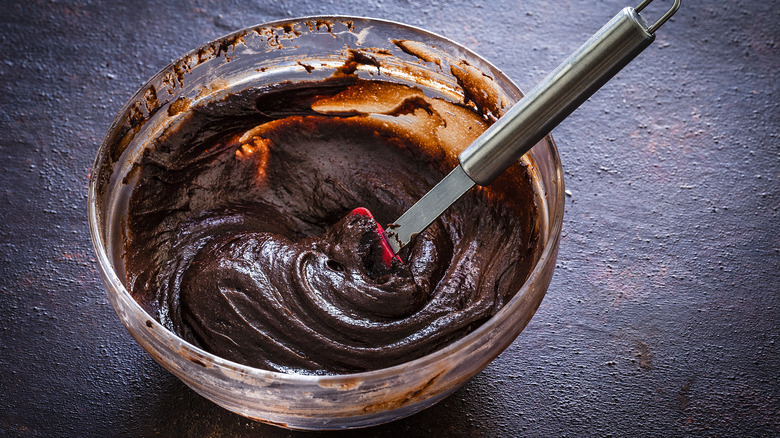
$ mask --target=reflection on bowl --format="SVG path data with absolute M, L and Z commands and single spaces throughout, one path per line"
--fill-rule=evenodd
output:
M 153 140 L 181 120 L 190 108 L 202 106 L 250 88 L 322 80 L 341 74 L 411 85 L 454 102 L 470 101 L 489 117 L 498 116 L 521 97 L 520 91 L 497 69 L 467 49 L 441 37 L 397 23 L 361 18 L 339 17 L 313 17 L 271 23 L 245 29 L 204 45 L 176 60 L 148 81 L 124 107 L 101 144 L 92 172 L 89 195 L 89 219 L 94 247 L 111 303 L 134 338 L 158 362 L 200 394 L 226 408 L 250 418 L 290 428 L 331 429 L 368 426 L 408 416 L 439 401 L 464 384 L 506 348 L 524 328 L 539 305 L 550 282 L 556 257 L 563 215 L 563 177 L 558 155 L 551 137 L 547 137 L 521 159 L 533 178 L 537 197 L 539 235 L 535 261 L 526 282 L 494 316 L 467 335 L 437 351 L 391 367 L 365 372 L 324 376 L 275 372 L 247 366 L 218 357 L 182 339 L 163 325 L 129 294 L 125 282 L 124 250 L 128 201 L 138 174 L 136 165 Z

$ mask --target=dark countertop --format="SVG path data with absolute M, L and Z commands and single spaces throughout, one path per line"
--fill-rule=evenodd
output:
M 533 320 L 512 346 L 454 395 L 419 415 L 346 436 L 678 436 L 683 435 L 780 436 L 780 174 L 779 3 L 754 0 L 725 2 L 685 2 L 675 18 L 661 29 L 652 46 L 554 131 L 566 172 L 567 208 L 557 269 L 546 297 Z M 456 2 L 381 0 L 366 2 L 301 1 L 294 4 L 202 1 L 145 2 L 65 1 L 3 2 L 0 30 L 0 436 L 303 436 L 241 418 L 200 397 L 154 362 L 132 339 L 109 305 L 93 256 L 86 216 L 87 177 L 99 143 L 120 107 L 146 79 L 180 54 L 232 30 L 284 17 L 323 14 L 362 15 L 401 21 L 445 35 L 481 53 L 527 90 L 624 6 L 637 5 L 613 0 Z M 671 3 L 656 1 L 656 12 Z

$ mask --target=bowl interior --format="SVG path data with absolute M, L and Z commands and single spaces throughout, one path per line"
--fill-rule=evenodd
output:
M 330 77 L 357 53 L 373 61 L 358 64 L 354 73 L 362 78 L 391 81 L 417 86 L 429 94 L 457 102 L 475 93 L 486 96 L 483 103 L 497 117 L 523 96 L 518 88 L 499 70 L 469 50 L 445 38 L 400 23 L 353 17 L 312 17 L 265 24 L 244 29 L 204 45 L 180 57 L 151 78 L 122 109 L 109 130 L 101 146 L 92 171 L 89 192 L 89 215 L 93 244 L 111 303 L 130 333 L 154 359 L 202 395 L 235 412 L 254 419 L 291 428 L 324 429 L 367 426 L 407 416 L 433 404 L 455 390 L 502 352 L 524 328 L 543 298 L 553 272 L 563 215 L 563 177 L 559 158 L 552 138 L 548 136 L 521 159 L 534 176 L 540 218 L 540 248 L 538 260 L 523 287 L 493 318 L 462 339 L 432 354 L 391 368 L 339 376 L 319 376 L 288 374 L 256 369 L 222 359 L 191 345 L 163 327 L 131 297 L 124 284 L 124 226 L 129 197 L 138 176 L 133 166 L 156 137 L 182 121 L 188 110 L 248 88 L 261 88 L 281 83 L 319 81 Z M 475 80 L 467 80 L 457 71 L 465 71 Z

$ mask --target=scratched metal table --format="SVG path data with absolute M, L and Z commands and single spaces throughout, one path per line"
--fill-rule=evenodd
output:
M 548 294 L 529 326 L 507 351 L 454 395 L 414 417 L 345 436 L 677 436 L 681 435 L 780 436 L 780 189 L 779 3 L 740 0 L 727 2 L 685 2 L 675 18 L 662 28 L 654 45 L 553 132 L 561 152 L 567 183 L 566 215 L 557 269 Z M 358 15 L 397 20 L 443 34 L 486 56 L 527 91 L 623 6 L 636 6 L 622 1 L 438 1 L 379 0 L 256 3 L 214 1 L 117 4 L 105 1 L 3 2 L 0 15 L 0 403 L 0 436 L 297 436 L 304 434 L 248 421 L 203 399 L 155 363 L 131 338 L 109 305 L 93 258 L 86 217 L 87 177 L 96 149 L 116 112 L 145 80 L 179 54 L 230 31 L 269 20 L 315 14 Z M 670 3 L 658 0 L 658 10 Z

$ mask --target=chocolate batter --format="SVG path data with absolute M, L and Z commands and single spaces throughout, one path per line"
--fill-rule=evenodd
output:
M 188 341 L 226 359 L 269 370 L 321 374 L 360 372 L 398 364 L 428 354 L 467 334 L 498 311 L 523 284 L 535 259 L 538 229 L 534 193 L 526 170 L 517 164 L 489 188 L 473 189 L 401 252 L 406 264 L 394 259 L 390 267 L 383 262 L 373 219 L 348 213 L 358 206 L 368 207 L 380 223 L 389 224 L 456 165 L 456 156 L 490 123 L 475 108 L 428 96 L 416 88 L 379 81 L 363 81 L 355 77 L 247 91 L 204 106 L 194 108 L 147 149 L 136 170 L 138 179 L 130 200 L 125 255 L 128 286 L 135 298 L 165 325 Z

